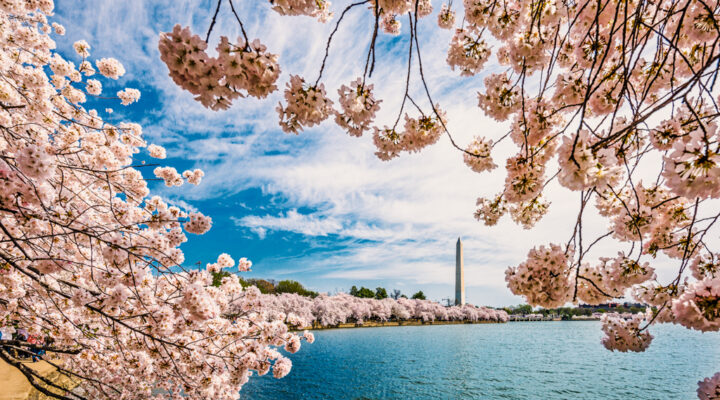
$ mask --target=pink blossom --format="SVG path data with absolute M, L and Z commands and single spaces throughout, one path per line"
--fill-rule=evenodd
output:
M 103 76 L 117 80 L 120 77 L 125 74 L 125 70 L 121 63 L 117 60 L 113 58 L 103 58 L 95 62 L 98 70 Z
M 337 124 L 347 130 L 351 136 L 361 136 L 363 132 L 369 130 L 372 123 L 379 108 L 380 100 L 374 99 L 373 91 L 374 85 L 363 85 L 362 78 L 358 79 L 350 83 L 350 86 L 342 85 L 338 91 L 340 98 L 340 102 L 343 112 L 335 112 L 335 120 Z
M 573 290 L 571 282 L 574 277 L 571 267 L 571 257 L 574 252 L 572 248 L 564 250 L 558 245 L 552 244 L 548 247 L 544 246 L 530 250 L 528 254 L 528 259 L 517 267 L 513 267 L 506 269 L 506 279 L 508 286 L 514 294 L 524 296 L 530 305 L 539 306 L 550 308 L 559 307 L 572 300 Z
M 720 330 L 720 316 L 719 312 L 720 308 L 718 304 L 720 300 L 720 279 L 709 277 L 697 282 L 691 283 L 683 293 L 676 299 L 672 303 L 672 311 L 675 317 L 675 322 L 692 329 L 703 331 L 716 331 Z
M 187 232 L 197 234 L 202 234 L 208 231 L 212 224 L 212 219 L 197 212 L 193 212 L 189 214 L 189 221 L 185 223 L 184 227 Z
M 699 400 L 715 400 L 720 398 L 720 372 L 715 374 L 711 378 L 706 378 L 702 381 L 698 382 L 698 387 L 697 392 Z
M 188 182 L 189 183 L 195 185 L 199 185 L 201 181 L 204 176 L 205 175 L 203 171 L 199 169 L 194 169 L 196 170 L 188 170 L 184 171 L 182 175 Z
M 466 165 L 467 165 L 474 171 L 478 173 L 494 169 L 498 166 L 493 161 L 491 155 L 492 141 L 481 137 L 476 137 L 465 150 L 467 152 L 463 154 L 463 159 Z
M 166 157 L 166 152 L 165 148 L 158 145 L 152 144 L 148 146 L 148 151 L 150 156 L 154 158 L 161 159 L 165 159 Z
M 140 91 L 136 89 L 126 88 L 121 91 L 117 92 L 117 96 L 121 99 L 121 105 L 128 105 L 139 100 L 140 96 Z
M 602 329 L 605 334 L 602 340 L 602 344 L 609 350 L 624 352 L 630 351 L 637 352 L 643 352 L 650 344 L 653 338 L 651 334 L 645 330 L 641 330 L 640 324 L 645 320 L 644 314 L 636 314 L 629 320 L 622 318 L 617 314 L 604 314 L 602 317 Z
M 438 15 L 438 26 L 443 29 L 452 29 L 455 23 L 455 12 L 451 10 L 447 4 L 443 4 L 441 9 Z
M 277 360 L 273 366 L 273 376 L 276 378 L 282 378 L 286 376 L 290 371 L 292 367 L 292 362 L 287 358 L 281 358 Z
M 291 16 L 300 15 L 304 15 L 316 18 L 321 22 L 326 22 L 334 15 L 330 11 L 331 2 L 327 0 L 274 0 L 270 2 L 273 6 L 272 9 L 282 15 L 287 15 Z
M 80 41 L 76 41 L 73 45 L 73 48 L 77 54 L 84 58 L 86 58 L 90 56 L 89 50 L 90 48 L 89 44 L 86 41 L 82 40 L 78 40 Z
M 324 85 L 312 86 L 306 85 L 304 79 L 296 75 L 292 75 L 285 91 L 284 96 L 287 106 L 278 105 L 277 110 L 280 116 L 280 125 L 284 132 L 297 134 L 305 127 L 310 127 L 320 123 L 329 117 L 332 111 L 332 101 L 327 98 L 325 92 Z
M 480 72 L 491 54 L 490 50 L 485 41 L 478 37 L 474 37 L 470 31 L 462 29 L 457 29 L 449 48 L 447 58 L 447 62 L 454 71 L 456 68 L 460 69 L 462 76 L 471 76 Z
M 155 167 L 154 172 L 155 176 L 162 179 L 167 187 L 178 186 L 182 186 L 183 182 L 182 178 L 175 168 L 171 167 Z

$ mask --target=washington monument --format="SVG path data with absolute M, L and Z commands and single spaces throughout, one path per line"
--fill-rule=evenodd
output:
M 461 240 L 459 237 L 456 246 L 456 274 L 455 297 L 455 305 L 465 305 L 465 297 L 464 274 L 463 253 L 463 249 Z

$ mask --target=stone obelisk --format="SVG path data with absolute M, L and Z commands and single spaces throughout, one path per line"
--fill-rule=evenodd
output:
M 455 305 L 464 305 L 465 303 L 464 271 L 463 254 L 463 250 L 462 243 L 459 237 L 456 246 L 456 275 L 455 298 Z

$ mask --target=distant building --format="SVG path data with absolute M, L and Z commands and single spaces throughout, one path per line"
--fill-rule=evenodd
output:
M 621 304 L 616 302 L 608 302 L 610 303 L 605 303 L 597 305 L 583 304 L 581 304 L 577 307 L 584 309 L 612 309 L 621 306 Z M 644 307 L 645 305 L 638 303 L 633 303 L 634 306 L 642 306 Z M 626 307 L 632 303 L 624 303 L 623 305 Z
M 462 243 L 459 237 L 456 246 L 456 274 L 455 297 L 455 305 L 464 305 L 465 303 L 464 271 L 463 254 L 463 250 Z

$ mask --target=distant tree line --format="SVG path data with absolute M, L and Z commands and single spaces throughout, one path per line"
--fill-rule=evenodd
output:
M 394 289 L 389 295 L 386 289 L 382 287 L 378 287 L 374 290 L 361 286 L 359 290 L 354 284 L 350 289 L 349 294 L 355 297 L 362 298 L 367 298 L 384 299 L 390 297 L 396 300 L 400 298 L 408 298 L 406 295 L 402 294 L 400 290 Z M 412 295 L 412 299 L 426 300 L 426 297 L 422 291 L 419 291 Z
M 605 313 L 609 312 L 626 313 L 636 313 L 645 311 L 645 306 L 641 305 L 630 305 L 628 306 L 611 304 L 613 305 L 604 304 L 593 306 L 585 305 L 581 307 L 540 308 L 535 311 L 528 303 L 514 306 L 502 308 L 510 315 L 522 315 L 534 313 L 541 314 L 545 316 L 553 314 L 569 319 L 575 316 L 589 316 L 595 313 Z
M 224 270 L 219 272 L 213 273 L 213 286 L 219 287 L 223 278 L 230 276 L 236 276 L 243 287 L 251 286 L 255 286 L 264 294 L 270 294 L 293 293 L 313 298 L 318 297 L 318 292 L 306 289 L 302 284 L 297 281 L 291 280 L 283 280 L 279 281 L 254 278 L 245 279 L 229 272 Z M 358 289 L 354 284 L 350 290 L 349 294 L 355 297 L 362 298 L 367 298 L 384 299 L 389 297 L 396 300 L 400 298 L 409 298 L 397 289 L 393 289 L 390 293 L 383 287 L 378 287 L 374 290 L 362 286 Z M 410 297 L 412 299 L 427 300 L 423 291 L 418 291 Z
M 297 281 L 291 280 L 284 280 L 278 281 L 252 278 L 248 279 L 244 279 L 238 276 L 240 284 L 244 287 L 251 286 L 255 286 L 264 294 L 270 294 L 293 293 L 308 297 L 315 298 L 318 294 L 318 292 L 306 289 L 302 284 Z M 237 276 L 224 270 L 217 273 L 213 273 L 213 286 L 219 286 L 223 278 L 229 276 Z

